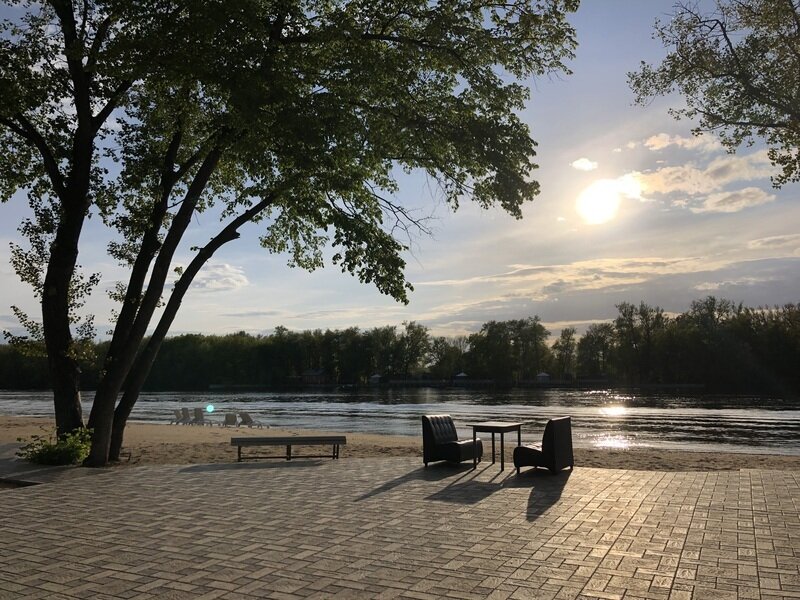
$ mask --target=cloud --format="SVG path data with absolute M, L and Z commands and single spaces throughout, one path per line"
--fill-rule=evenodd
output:
M 732 155 L 716 158 L 703 168 L 691 164 L 663 167 L 651 172 L 635 172 L 628 174 L 638 180 L 645 194 L 663 194 L 684 193 L 697 196 L 719 191 L 729 184 L 742 181 L 749 181 L 768 178 L 775 173 L 775 168 L 771 165 L 766 150 L 742 156 Z
M 741 278 L 716 282 L 706 282 L 695 285 L 693 289 L 700 291 L 716 291 L 722 288 L 737 286 L 753 286 L 768 283 L 775 281 L 775 278 L 753 277 L 741 277 Z
M 777 249 L 791 247 L 800 247 L 800 234 L 788 234 L 786 235 L 773 236 L 751 240 L 748 243 L 748 248 L 757 250 L 764 249 Z
M 554 295 L 582 290 L 597 290 L 609 287 L 642 283 L 655 276 L 702 271 L 708 268 L 708 260 L 693 257 L 669 258 L 651 257 L 641 258 L 616 258 L 594 259 L 563 264 L 549 265 L 529 265 L 519 264 L 511 265 L 507 272 L 460 279 L 452 279 L 414 283 L 417 287 L 438 286 L 471 285 L 488 283 L 499 286 L 505 285 L 530 298 L 541 300 L 550 298 Z
M 587 158 L 582 157 L 569 164 L 575 169 L 583 171 L 590 171 L 594 170 L 598 168 L 598 163 Z
M 274 310 L 253 310 L 249 311 L 233 312 L 226 313 L 222 313 L 218 316 L 232 318 L 247 318 L 268 317 L 279 316 L 285 314 L 280 311 Z
M 475 332 L 485 321 L 513 319 L 537 315 L 554 334 L 565 325 L 608 321 L 616 316 L 615 305 L 621 302 L 644 302 L 664 308 L 666 312 L 676 314 L 685 311 L 691 301 L 720 289 L 735 295 L 734 299 L 752 307 L 764 302 L 765 297 L 778 304 L 796 300 L 796 275 L 800 257 L 748 260 L 696 257 L 674 258 L 641 257 L 633 258 L 600 259 L 551 266 L 550 274 L 528 282 L 493 280 L 485 286 L 485 295 L 479 298 L 467 299 L 470 295 L 468 290 L 453 290 L 450 297 L 458 296 L 459 300 L 437 305 L 414 317 L 434 331 L 451 334 Z M 518 273 L 526 265 L 516 265 Z
M 227 291 L 238 289 L 248 286 L 249 282 L 242 268 L 224 263 L 217 263 L 215 264 L 208 264 L 198 273 L 193 282 L 192 287 L 199 290 L 212 292 Z
M 666 133 L 660 133 L 646 139 L 642 144 L 651 151 L 658 151 L 673 146 L 691 150 L 698 150 L 702 152 L 714 152 L 722 149 L 721 143 L 715 138 L 707 134 L 702 134 L 690 137 L 685 137 L 677 135 L 671 136 Z
M 775 196 L 755 187 L 750 187 L 735 191 L 715 193 L 708 196 L 700 207 L 692 207 L 690 210 L 695 213 L 704 213 L 708 212 L 725 213 L 732 213 L 773 201 Z

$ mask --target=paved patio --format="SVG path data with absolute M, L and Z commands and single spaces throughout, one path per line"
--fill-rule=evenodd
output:
M 0 492 L 0 598 L 252 599 L 257 598 L 704 598 L 800 598 L 800 471 L 763 472 L 667 473 L 579 468 L 555 477 L 545 473 L 516 476 L 484 461 L 476 471 L 439 465 L 423 469 L 419 459 L 342 459 L 338 461 L 305 461 L 132 468 Z

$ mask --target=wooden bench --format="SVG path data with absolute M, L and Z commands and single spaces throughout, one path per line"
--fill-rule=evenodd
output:
M 338 435 L 321 435 L 317 436 L 279 436 L 257 437 L 243 437 L 231 438 L 231 446 L 237 446 L 237 454 L 238 462 L 248 459 L 269 458 L 276 458 L 288 460 L 295 458 L 327 458 L 338 459 L 340 446 L 346 444 L 346 436 Z M 242 455 L 242 448 L 251 446 L 285 446 L 286 450 L 285 455 Z M 301 455 L 292 455 L 292 445 L 313 446 L 332 445 L 332 452 L 328 454 L 312 455 L 307 454 Z

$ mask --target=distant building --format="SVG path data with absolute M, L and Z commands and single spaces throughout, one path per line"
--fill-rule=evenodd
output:
M 549 383 L 550 381 L 550 375 L 545 372 L 541 372 L 536 375 L 536 379 L 537 383 Z
M 309 369 L 304 371 L 302 375 L 302 383 L 306 385 L 321 385 L 327 383 L 327 380 L 324 369 Z
M 454 384 L 457 385 L 466 385 L 468 379 L 468 375 L 464 372 L 459 372 L 454 378 Z
M 376 373 L 376 374 L 371 375 L 368 380 L 369 385 L 378 385 L 381 383 L 382 377 L 381 375 Z

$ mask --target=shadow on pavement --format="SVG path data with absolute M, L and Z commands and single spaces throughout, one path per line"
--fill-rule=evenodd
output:
M 455 482 L 473 473 L 471 463 L 468 465 L 465 463 L 454 464 L 445 462 L 432 463 L 427 467 L 422 467 L 415 469 L 396 478 L 386 482 L 356 499 L 357 502 L 389 491 L 411 481 L 439 481 L 449 477 L 458 476 Z
M 528 521 L 533 521 L 543 514 L 559 500 L 572 472 L 568 470 L 563 470 L 556 474 L 544 469 L 529 469 L 505 483 L 504 487 L 510 487 L 517 488 L 530 487 L 531 491 L 528 499 L 526 515 Z
M 438 501 L 462 504 L 476 504 L 503 488 L 503 483 L 496 483 L 471 480 L 452 484 L 426 498 L 428 500 Z
M 199 465 L 194 465 L 180 469 L 179 473 L 217 472 L 222 471 L 253 470 L 278 469 L 303 468 L 319 466 L 324 461 L 316 460 L 304 460 L 286 461 L 285 459 L 278 462 L 257 462 L 215 463 Z

